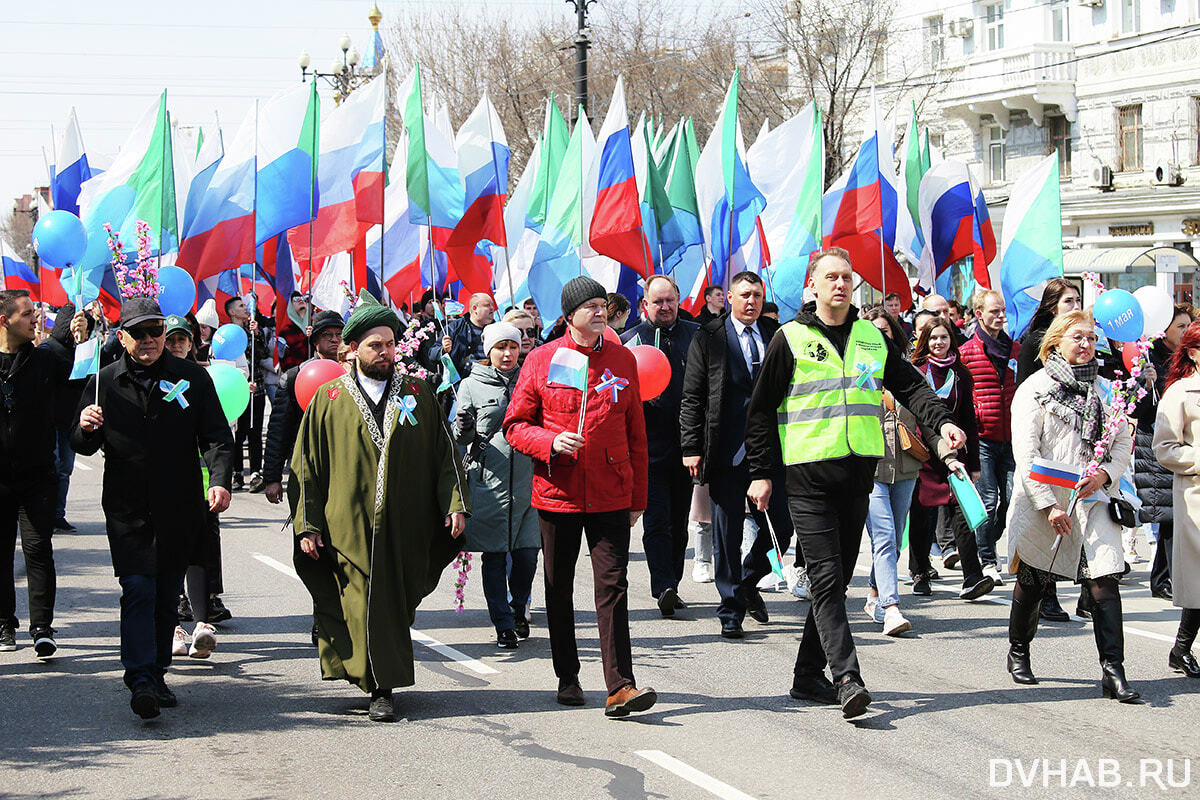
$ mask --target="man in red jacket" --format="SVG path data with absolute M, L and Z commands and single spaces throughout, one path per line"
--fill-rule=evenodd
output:
M 635 358 L 617 341 L 604 339 L 607 294 L 601 283 L 582 275 L 569 281 L 562 290 L 560 306 L 568 327 L 564 336 L 532 351 L 526 359 L 507 411 L 504 428 L 508 443 L 535 460 L 532 505 L 538 509 L 542 533 L 547 616 L 555 672 L 559 680 L 557 700 L 562 705 L 584 705 L 585 698 L 577 677 L 580 668 L 574 626 L 573 592 L 574 574 L 582 536 L 586 535 L 592 565 L 597 618 L 604 675 L 608 691 L 605 716 L 619 717 L 650 708 L 658 698 L 652 688 L 637 689 L 633 678 L 627 595 L 627 571 L 631 530 L 646 507 L 648 461 L 647 442 Z
M 1016 367 L 1020 346 L 1005 333 L 1006 311 L 1004 298 L 998 291 L 988 289 L 976 293 L 973 302 L 977 323 L 975 333 L 960 349 L 960 359 L 974 379 L 974 402 L 980 442 L 980 491 L 989 517 L 976 531 L 978 551 L 984 574 L 998 584 L 1002 583 L 997 565 L 996 544 L 1003 531 L 1015 466 L 1011 438 L 1011 406 L 1016 387 Z

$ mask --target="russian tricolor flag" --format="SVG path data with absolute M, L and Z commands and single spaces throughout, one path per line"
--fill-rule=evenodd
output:
M 458 133 L 455 144 L 458 160 L 458 168 L 465 187 L 465 211 L 448 239 L 449 246 L 474 248 L 483 239 L 500 246 L 507 246 L 503 211 L 507 196 L 510 153 L 498 114 L 485 93 Z
M 409 216 L 406 159 L 397 157 L 391 165 L 390 180 L 385 191 L 387 217 L 381 227 L 372 228 L 366 237 L 365 250 L 367 266 L 387 292 L 393 305 L 407 304 L 413 309 L 413 298 L 419 298 L 422 293 L 423 281 L 422 260 L 428 252 L 428 227 L 411 222 Z M 407 134 L 403 132 L 397 146 L 397 153 L 407 152 Z
M 25 289 L 29 291 L 31 298 L 35 301 L 40 300 L 40 280 L 27 263 L 18 259 L 5 242 L 0 236 L 0 262 L 2 266 L 3 288 L 7 290 Z
M 958 160 L 948 159 L 928 170 L 921 180 L 918 201 L 922 229 L 926 242 L 922 253 L 919 285 L 927 292 L 936 290 L 947 295 L 952 264 L 963 259 L 974 257 L 973 277 L 978 285 L 990 289 L 989 264 L 996 256 L 996 243 L 983 195 L 966 164 Z
M 1038 457 L 1034 457 L 1029 475 L 1030 479 L 1040 483 L 1067 489 L 1074 489 L 1083 475 L 1082 468 Z
M 51 197 L 54 208 L 79 215 L 78 200 L 82 184 L 93 176 L 84 148 L 74 107 L 69 115 L 66 129 L 55 153 L 55 166 L 51 184 Z
M 654 260 L 644 231 L 622 78 L 618 78 L 609 108 L 597 140 L 599 164 L 596 201 L 589 233 L 589 242 L 596 252 L 612 258 L 646 278 L 652 273 Z

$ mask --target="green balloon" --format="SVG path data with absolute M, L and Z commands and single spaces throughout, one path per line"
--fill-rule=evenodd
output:
M 238 419 L 249 405 L 250 395 L 248 383 L 244 375 L 233 365 L 222 363 L 215 363 L 208 366 L 207 369 L 214 383 L 222 409 L 227 419 L 231 423 Z

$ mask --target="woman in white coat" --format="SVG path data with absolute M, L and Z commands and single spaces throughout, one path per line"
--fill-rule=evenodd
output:
M 1140 696 L 1127 682 L 1123 667 L 1124 648 L 1121 603 L 1117 580 L 1124 568 L 1121 527 L 1109 517 L 1108 503 L 1090 496 L 1116 483 L 1131 463 L 1133 444 L 1130 427 L 1122 424 L 1094 474 L 1080 479 L 1076 486 L 1078 500 L 1069 514 L 1071 489 L 1056 487 L 1029 477 L 1035 457 L 1083 468 L 1091 461 L 1112 409 L 1103 400 L 1095 352 L 1097 339 L 1093 319 L 1089 312 L 1075 311 L 1056 317 L 1041 342 L 1041 358 L 1045 366 L 1017 388 L 1012 407 L 1015 474 L 1008 518 L 1010 568 L 1018 575 L 1010 615 L 1008 669 L 1017 684 L 1037 683 L 1030 666 L 1030 643 L 1036 633 L 1041 594 L 1047 581 L 1076 580 L 1094 601 L 1093 626 L 1102 669 L 1103 696 L 1130 703 Z
M 1186 330 L 1168 364 L 1165 392 L 1159 400 L 1153 443 L 1154 452 L 1158 462 L 1174 473 L 1172 491 L 1175 527 L 1172 539 L 1173 603 L 1182 609 L 1176 641 L 1168 657 L 1169 667 L 1191 678 L 1200 678 L 1200 664 L 1190 651 L 1200 629 L 1200 371 L 1200 322 L 1193 322 Z

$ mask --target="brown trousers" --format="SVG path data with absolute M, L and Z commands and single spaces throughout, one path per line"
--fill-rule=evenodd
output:
M 601 513 L 564 513 L 539 511 L 543 550 L 547 619 L 555 674 L 561 681 L 576 678 L 580 669 L 575 630 L 573 595 L 574 576 L 582 538 L 585 534 L 592 564 L 595 604 L 605 682 L 610 695 L 626 685 L 634 686 L 627 600 L 628 584 L 627 573 L 630 539 L 629 511 L 621 510 Z

